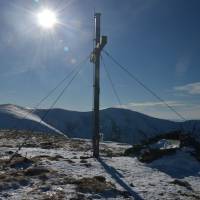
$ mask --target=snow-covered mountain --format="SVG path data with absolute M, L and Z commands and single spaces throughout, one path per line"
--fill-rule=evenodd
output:
M 82 138 L 92 138 L 92 112 L 82 112 L 72 111 L 61 109 L 51 109 L 47 116 L 41 121 L 41 118 L 46 114 L 47 110 L 45 109 L 40 109 L 32 110 L 28 108 L 24 108 L 16 105 L 4 104 L 6 105 L 0 105 L 0 129 L 16 129 L 31 130 L 43 132 L 51 132 L 63 133 L 71 137 Z M 125 109 L 113 108 L 109 108 L 100 111 L 101 121 L 101 131 L 103 134 L 104 140 L 110 140 L 124 142 L 132 144 L 137 142 L 148 137 L 154 136 L 158 134 L 176 130 L 183 128 L 184 130 L 192 132 L 194 123 L 196 124 L 195 133 L 200 129 L 200 121 L 173 122 L 173 121 L 166 120 L 154 118 L 140 113 Z
M 44 121 L 37 115 L 33 113 L 31 109 L 13 105 L 9 104 L 3 104 L 5 105 L 0 105 L 0 128 L 3 129 L 13 129 L 24 130 L 28 130 L 32 131 L 32 130 L 40 132 L 46 132 L 63 134 L 63 133 L 54 127 L 50 125 Z

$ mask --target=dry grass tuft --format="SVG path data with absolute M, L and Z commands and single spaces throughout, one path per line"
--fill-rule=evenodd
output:
M 77 190 L 80 192 L 87 193 L 91 193 L 95 192 L 98 193 L 102 193 L 109 190 L 114 190 L 115 188 L 114 184 L 111 183 L 106 181 L 105 177 L 101 176 L 94 176 L 96 177 L 88 178 L 83 178 L 77 181 Z

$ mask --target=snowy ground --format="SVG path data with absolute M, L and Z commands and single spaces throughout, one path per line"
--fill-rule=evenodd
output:
M 12 166 L 4 165 L 5 161 L 16 148 L 19 143 L 23 141 L 25 134 L 21 132 L 20 134 L 5 132 L 0 133 L 0 163 L 1 168 L 0 175 L 0 199 L 18 200 L 33 199 L 41 199 L 45 200 L 50 199 L 74 199 L 72 200 L 81 199 L 143 199 L 147 200 L 156 199 L 160 200 L 189 199 L 200 199 L 200 163 L 190 155 L 190 149 L 179 150 L 176 154 L 167 156 L 148 164 L 141 163 L 135 158 L 121 156 L 125 149 L 130 147 L 130 145 L 119 144 L 110 142 L 101 143 L 101 159 L 97 160 L 91 157 L 91 145 L 89 140 L 71 140 L 66 138 L 45 136 L 40 134 L 35 135 L 30 135 L 30 140 L 26 146 L 18 153 L 27 158 L 26 163 L 18 162 L 22 157 L 18 156 L 19 159 L 13 159 Z

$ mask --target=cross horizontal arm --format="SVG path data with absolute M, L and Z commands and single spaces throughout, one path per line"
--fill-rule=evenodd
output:
M 101 36 L 100 41 L 101 42 L 97 44 L 93 51 L 91 55 L 90 61 L 94 63 L 95 63 L 96 58 L 97 54 L 99 54 L 103 49 L 107 43 L 107 36 Z

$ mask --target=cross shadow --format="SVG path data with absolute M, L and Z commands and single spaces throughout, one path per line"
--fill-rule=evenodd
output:
M 121 173 L 120 173 L 114 168 L 108 165 L 100 158 L 97 159 L 99 162 L 103 167 L 108 174 L 110 174 L 113 179 L 122 187 L 135 199 L 133 200 L 143 200 L 143 198 L 138 194 L 125 182 L 121 179 L 123 177 Z

